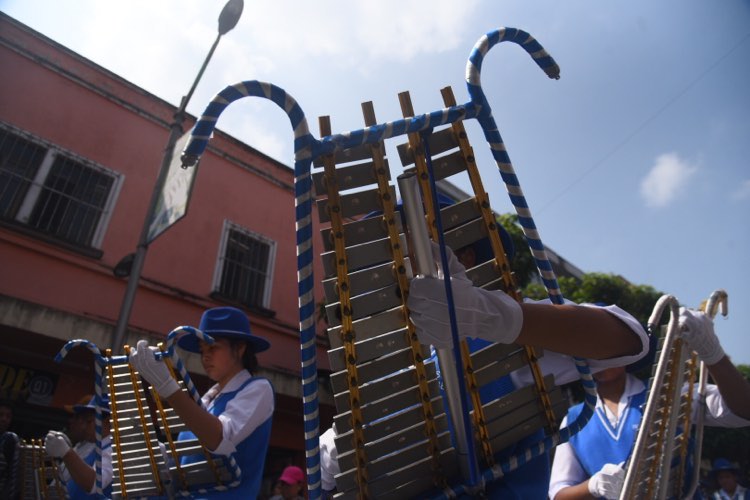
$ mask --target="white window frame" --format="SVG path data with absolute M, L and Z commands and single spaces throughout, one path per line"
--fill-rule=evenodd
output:
M 212 286 L 212 292 L 220 293 L 223 270 L 229 236 L 232 231 L 236 231 L 269 246 L 269 256 L 264 285 L 261 308 L 270 309 L 272 293 L 273 279 L 275 268 L 277 242 L 274 240 L 231 221 L 225 219 L 223 224 L 221 238 L 216 261 L 213 281 Z M 227 297 L 227 299 L 236 300 L 236 298 Z M 248 304 L 242 304 L 246 307 L 250 307 Z

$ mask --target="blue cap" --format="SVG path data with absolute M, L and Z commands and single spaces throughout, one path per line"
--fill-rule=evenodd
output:
M 245 341 L 253 353 L 262 352 L 270 348 L 270 343 L 264 338 L 251 334 L 250 325 L 247 315 L 242 310 L 232 307 L 217 307 L 206 310 L 202 315 L 199 330 L 215 338 L 220 337 Z M 200 344 L 197 335 L 190 333 L 181 337 L 178 341 L 178 346 L 187 351 L 196 353 L 200 352 Z
M 714 460 L 713 465 L 712 473 L 716 473 L 722 471 L 731 471 L 738 472 L 740 469 L 725 458 L 718 458 Z
M 77 414 L 86 411 L 96 411 L 97 406 L 96 403 L 96 395 L 93 395 L 87 403 L 83 404 L 76 404 L 71 407 L 73 413 Z M 106 415 L 110 414 L 109 396 L 105 393 L 101 393 L 102 407 L 102 413 Z

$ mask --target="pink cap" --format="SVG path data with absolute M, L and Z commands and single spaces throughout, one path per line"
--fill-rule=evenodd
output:
M 301 468 L 294 466 L 288 466 L 283 470 L 282 474 L 279 479 L 279 480 L 284 482 L 288 484 L 295 484 L 304 482 L 304 473 Z

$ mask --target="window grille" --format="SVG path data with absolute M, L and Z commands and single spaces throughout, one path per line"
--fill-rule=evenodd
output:
M 21 224 L 31 229 L 75 245 L 95 248 L 99 246 L 109 217 L 120 180 L 120 175 L 60 149 L 42 140 L 0 122 L 0 218 Z
M 226 222 L 221 245 L 217 269 L 217 278 L 214 289 L 216 293 L 227 300 L 241 304 L 249 308 L 262 310 L 269 309 L 270 303 L 272 278 L 275 258 L 276 242 L 230 222 Z

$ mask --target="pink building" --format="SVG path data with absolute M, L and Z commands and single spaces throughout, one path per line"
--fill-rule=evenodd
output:
M 69 339 L 86 338 L 102 348 L 110 347 L 127 281 L 114 276 L 113 270 L 120 260 L 135 249 L 176 108 L 23 25 L 0 12 L 0 159 L 0 395 L 16 403 L 16 428 L 23 437 L 39 437 L 49 428 L 60 428 L 66 420 L 61 407 L 93 391 L 93 360 L 85 349 L 75 349 L 60 365 L 52 358 Z M 218 305 L 236 305 L 248 312 L 254 333 L 270 339 L 273 348 L 258 356 L 263 375 L 271 380 L 278 394 L 267 473 L 272 474 L 287 459 L 302 464 L 304 443 L 301 395 L 293 184 L 293 170 L 228 135 L 217 130 L 199 167 L 188 215 L 160 237 L 150 247 L 125 341 L 132 345 L 141 337 L 156 343 L 179 324 L 197 325 L 203 309 Z M 321 423 L 328 426 L 333 412 L 332 399 L 322 384 Z M 201 373 L 199 360 L 194 356 L 186 360 L 202 390 L 209 382 Z M 329 368 L 324 343 L 318 348 L 318 363 L 323 375 Z M 324 325 L 320 324 L 320 340 L 324 342 Z M 195 121 L 189 116 L 185 128 Z

